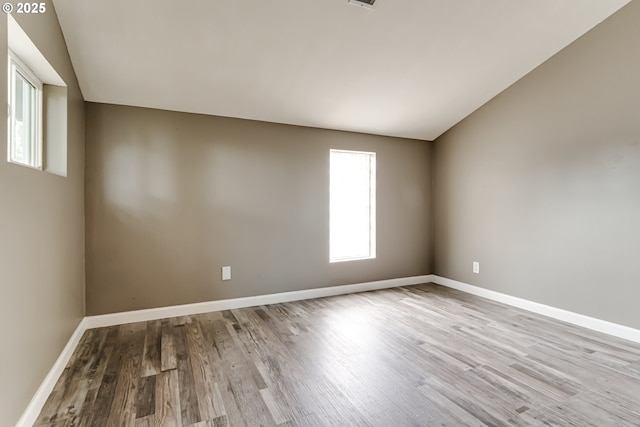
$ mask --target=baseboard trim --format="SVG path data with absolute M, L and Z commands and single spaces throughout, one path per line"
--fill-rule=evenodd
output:
M 129 323 L 161 319 L 169 317 L 182 316 L 225 310 L 317 298 L 427 283 L 432 281 L 433 275 L 424 275 L 361 283 L 280 293 L 247 297 L 173 306 L 117 313 L 84 317 L 78 325 L 51 369 L 38 389 L 17 423 L 15 427 L 31 427 L 36 421 L 48 398 L 70 359 L 82 336 L 86 330 L 101 327 L 112 326 Z
M 433 275 L 424 275 L 353 284 L 311 289 L 263 295 L 172 306 L 100 315 L 89 316 L 85 317 L 87 329 L 102 327 L 181 316 L 192 315 L 210 312 L 294 301 L 332 296 L 419 284 L 431 282 Z
M 180 316 L 271 304 L 340 295 L 426 283 L 430 282 L 519 308 L 589 329 L 632 341 L 640 344 L 640 330 L 516 297 L 435 275 L 424 275 L 354 284 L 247 297 L 173 306 L 85 317 L 78 325 L 61 353 L 17 423 L 16 427 L 29 427 L 33 425 L 84 333 L 88 329 Z
M 589 329 L 635 342 L 640 343 L 640 330 L 626 326 L 580 314 L 566 310 L 512 296 L 454 280 L 435 275 L 432 275 L 432 282 L 440 285 L 499 302 L 562 321 Z
M 45 404 L 55 385 L 62 374 L 73 353 L 86 329 L 86 318 L 83 318 L 75 329 L 59 356 L 36 392 L 15 427 L 31 427 L 37 420 L 37 418 Z

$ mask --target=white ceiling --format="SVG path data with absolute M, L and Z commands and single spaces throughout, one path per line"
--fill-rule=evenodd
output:
M 83 95 L 87 101 L 147 107 L 376 134 L 432 140 L 628 2 L 628 0 L 378 0 L 373 12 L 340 0 L 53 0 Z

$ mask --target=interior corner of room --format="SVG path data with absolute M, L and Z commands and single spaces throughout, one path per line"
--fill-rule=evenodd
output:
M 525 28 L 543 34 L 548 24 L 556 44 L 533 43 L 518 61 L 505 62 L 498 48 L 478 57 L 476 40 L 460 37 L 460 45 L 439 45 L 439 37 L 412 36 L 429 7 L 447 17 L 455 12 L 439 2 L 406 1 L 418 10 L 396 36 L 407 42 L 374 38 L 375 46 L 337 48 L 337 42 L 310 45 L 313 55 L 286 35 L 297 32 L 308 41 L 332 28 L 348 30 L 346 22 L 374 37 L 389 19 L 397 18 L 391 1 L 376 0 L 374 8 L 340 8 L 348 3 L 296 6 L 301 22 L 282 21 L 282 33 L 260 27 L 235 39 L 220 26 L 210 31 L 216 42 L 200 48 L 229 66 L 190 69 L 198 85 L 170 77 L 199 52 L 180 37 L 196 37 L 204 24 L 193 12 L 177 6 L 171 19 L 183 35 L 162 36 L 162 13 L 141 32 L 134 29 L 140 13 L 117 14 L 130 7 L 125 0 L 86 3 L 46 0 L 41 13 L 17 13 L 18 4 L 0 20 L 0 41 L 7 52 L 25 36 L 49 67 L 38 68 L 38 56 L 20 59 L 44 79 L 43 167 L 35 168 L 0 160 L 0 335 L 3 345 L 0 355 L 0 425 L 34 422 L 31 410 L 40 404 L 86 328 L 182 313 L 262 304 L 432 282 L 640 342 L 640 264 L 636 259 L 640 251 L 640 2 L 589 2 L 588 13 L 530 7 L 537 20 Z M 374 239 L 370 254 L 349 262 L 330 260 L 329 162 L 331 149 L 372 154 L 375 181 Z M 496 15 L 495 28 L 516 32 L 516 24 L 497 18 L 524 19 L 517 6 L 494 0 L 458 15 L 460 27 L 483 31 L 487 46 L 504 37 L 472 20 L 479 13 Z M 285 11 L 210 3 L 207 13 L 240 13 L 260 17 L 258 12 L 284 16 Z M 281 44 L 289 51 L 274 62 L 267 53 Z M 0 95 L 10 99 L 11 87 L 1 84 Z M 126 49 L 127 38 L 146 50 Z M 8 136 L 10 124 L 2 120 L 0 132 Z M 120 76 L 129 68 L 138 82 Z M 166 70 L 154 62 L 169 57 Z M 322 22 L 310 18 L 318 12 L 328 19 Z M 117 18 L 127 30 L 117 35 Z M 314 70 L 323 63 L 324 81 Z M 0 150 L 9 150 L 10 135 Z

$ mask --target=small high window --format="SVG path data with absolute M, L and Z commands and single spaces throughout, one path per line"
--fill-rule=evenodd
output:
M 20 61 L 18 57 L 10 51 L 8 61 L 9 66 L 8 75 L 8 106 L 9 110 L 8 131 L 8 161 L 38 169 L 42 169 L 42 93 L 43 87 L 42 83 L 32 71 Z
M 367 152 L 336 150 L 330 150 L 330 262 L 337 262 L 376 258 L 376 153 Z

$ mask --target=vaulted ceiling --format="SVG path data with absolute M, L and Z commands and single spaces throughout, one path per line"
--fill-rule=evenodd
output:
M 351 5 L 345 0 L 133 0 L 53 0 L 83 95 L 87 101 L 147 107 L 376 134 L 432 140 L 630 1 L 626 0 L 377 0 L 373 10 Z

